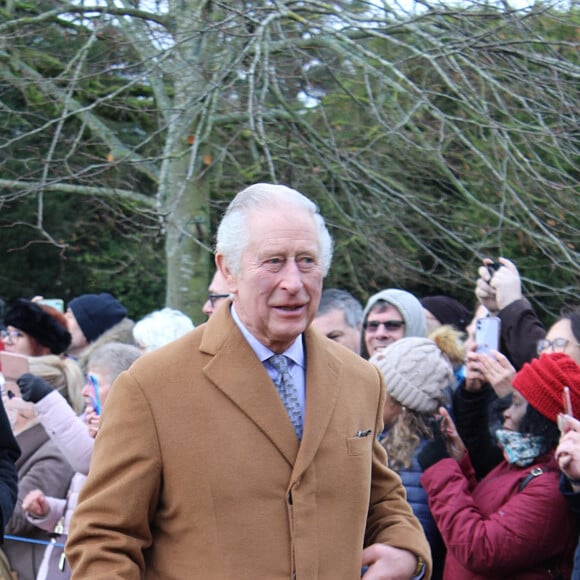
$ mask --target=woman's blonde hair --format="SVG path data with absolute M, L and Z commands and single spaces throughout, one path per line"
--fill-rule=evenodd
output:
M 73 359 L 69 357 L 64 358 L 56 355 L 45 355 L 47 356 L 29 357 L 29 365 L 31 373 L 45 380 L 66 399 L 70 406 L 79 414 L 84 410 L 85 402 L 81 392 L 85 382 L 83 373 L 78 363 Z
M 387 451 L 388 457 L 389 467 L 396 471 L 403 469 L 410 469 L 414 454 L 422 438 L 427 438 L 432 437 L 432 431 L 429 422 L 431 416 L 403 407 L 401 412 L 396 418 L 389 429 L 387 434 L 380 442 Z

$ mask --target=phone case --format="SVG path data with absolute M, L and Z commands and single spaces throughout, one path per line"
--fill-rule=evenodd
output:
M 29 372 L 29 368 L 28 357 L 18 354 L 4 351 L 0 351 L 0 360 L 2 368 L 2 372 L 5 382 L 2 389 L 6 392 L 11 391 L 14 395 L 19 397 L 21 396 L 19 388 L 16 381 L 21 375 Z
M 476 342 L 477 346 L 476 351 L 487 355 L 492 356 L 491 351 L 495 350 L 499 351 L 500 332 L 501 328 L 501 320 L 497 317 L 484 317 L 486 318 L 481 318 L 476 321 Z

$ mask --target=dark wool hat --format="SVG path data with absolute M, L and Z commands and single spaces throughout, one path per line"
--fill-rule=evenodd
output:
M 578 416 L 580 412 L 580 367 L 574 360 L 564 353 L 559 352 L 540 355 L 540 359 L 533 359 L 530 363 L 526 363 L 513 379 L 513 387 L 540 413 L 556 424 L 558 413 L 564 413 L 563 402 L 563 387 L 568 386 L 570 390 L 570 396 L 574 413 Z
M 71 300 L 68 306 L 73 313 L 78 324 L 85 337 L 89 343 L 94 341 L 105 332 L 117 324 L 127 316 L 127 310 L 118 300 L 108 293 L 102 293 L 100 294 L 85 294 Z
M 53 354 L 60 354 L 66 351 L 71 342 L 71 336 L 65 327 L 54 317 L 49 313 L 48 309 L 43 309 L 40 305 L 25 299 L 18 299 L 12 304 L 5 317 L 4 324 L 12 326 L 31 336 L 40 344 L 49 348 Z
M 470 323 L 471 318 L 471 314 L 468 308 L 455 299 L 444 295 L 436 295 L 423 298 L 421 301 L 422 306 L 432 314 L 443 325 L 450 325 L 465 333 L 466 326 Z

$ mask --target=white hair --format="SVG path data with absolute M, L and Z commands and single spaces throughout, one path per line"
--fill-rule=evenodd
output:
M 107 342 L 96 348 L 90 355 L 88 362 L 88 367 L 95 371 L 97 370 L 106 375 L 111 385 L 119 375 L 130 367 L 142 354 L 141 350 L 136 346 L 124 343 L 116 342 Z
M 317 227 L 321 266 L 324 277 L 328 272 L 332 260 L 333 244 L 332 239 L 323 219 L 315 203 L 301 193 L 286 186 L 263 183 L 258 183 L 239 192 L 230 203 L 218 228 L 216 240 L 216 252 L 222 254 L 227 265 L 236 276 L 240 276 L 242 256 L 250 242 L 250 231 L 247 225 L 248 214 L 254 210 L 275 207 L 279 207 L 282 212 L 290 205 L 307 211 L 313 218 Z
M 194 325 L 191 319 L 181 311 L 169 308 L 163 308 L 163 309 L 151 312 L 136 323 L 133 329 L 133 335 L 136 343 L 147 352 L 152 351 L 182 336 L 193 329 Z

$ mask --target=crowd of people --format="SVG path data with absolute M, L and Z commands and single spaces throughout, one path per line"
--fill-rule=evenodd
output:
M 400 288 L 386 288 L 370 296 L 364 305 L 346 290 L 322 287 L 332 259 L 332 239 L 315 204 L 301 193 L 281 185 L 257 184 L 237 193 L 217 229 L 214 273 L 203 310 L 209 321 L 196 327 L 185 313 L 164 307 L 134 322 L 123 304 L 109 293 L 85 294 L 72 299 L 62 313 L 38 297 L 18 299 L 8 306 L 2 323 L 2 402 L 0 409 L 0 510 L 3 539 L 0 555 L 0 576 L 25 580 L 71 578 L 233 578 L 498 579 L 580 579 L 579 517 L 580 511 L 580 418 L 580 330 L 580 310 L 573 304 L 547 330 L 524 295 L 517 265 L 505 258 L 483 260 L 474 274 L 474 308 L 446 295 L 419 296 Z M 495 319 L 499 332 L 497 347 L 483 351 L 477 321 Z

